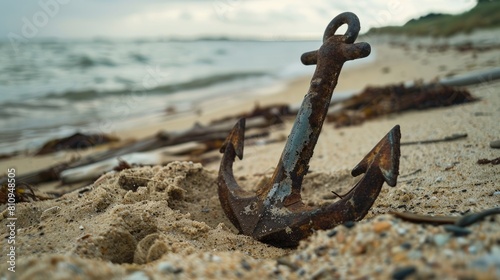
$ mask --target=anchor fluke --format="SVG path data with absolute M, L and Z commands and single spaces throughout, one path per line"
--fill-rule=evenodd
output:
M 374 163 L 378 166 L 385 180 L 388 185 L 394 187 L 397 182 L 397 177 L 399 174 L 400 141 L 401 135 L 400 130 L 400 126 L 397 125 L 389 131 L 389 132 L 353 169 L 351 172 L 352 176 L 356 177 L 366 172 L 369 167 Z
M 241 160 L 243 157 L 244 138 L 245 132 L 245 119 L 241 118 L 235 125 L 230 132 L 230 133 L 222 145 L 220 149 L 220 153 L 224 153 L 226 149 L 232 149 L 236 155 Z

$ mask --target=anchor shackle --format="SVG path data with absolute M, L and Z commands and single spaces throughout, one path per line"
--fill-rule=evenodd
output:
M 354 14 L 350 12 L 345 12 L 333 18 L 326 28 L 323 37 L 323 48 L 333 47 L 331 46 L 334 44 L 342 43 L 346 45 L 343 46 L 344 51 L 341 53 L 344 53 L 343 57 L 345 57 L 344 61 L 367 57 L 370 53 L 371 49 L 369 44 L 363 42 L 354 44 L 355 40 L 356 40 L 360 30 L 360 23 L 358 17 Z M 318 50 L 304 53 L 301 57 L 301 62 L 305 65 L 313 65 L 317 64 Z M 342 35 L 335 35 L 339 27 L 347 23 L 347 31 Z M 338 60 L 341 57 L 337 57 Z

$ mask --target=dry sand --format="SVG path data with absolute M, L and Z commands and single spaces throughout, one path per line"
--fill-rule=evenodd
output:
M 215 182 L 219 162 L 203 165 L 177 161 L 166 166 L 142 167 L 104 175 L 91 185 L 55 200 L 16 204 L 16 273 L 8 272 L 6 239 L 2 239 L 0 274 L 12 279 L 285 279 L 384 279 L 407 274 L 416 279 L 500 279 L 500 217 L 494 216 L 468 227 L 471 233 L 461 237 L 454 236 L 441 226 L 419 225 L 397 219 L 387 213 L 394 210 L 426 214 L 459 216 L 463 214 L 500 206 L 500 165 L 478 165 L 477 159 L 500 157 L 500 150 L 489 148 L 490 141 L 500 139 L 500 82 L 492 82 L 468 88 L 480 101 L 459 106 L 393 115 L 354 127 L 336 129 L 330 124 L 325 124 L 310 164 L 311 173 L 304 179 L 303 196 L 305 202 L 316 205 L 336 201 L 323 199 L 332 192 L 345 193 L 358 180 L 350 176 L 350 170 L 396 123 L 401 126 L 402 142 L 441 138 L 457 133 L 468 133 L 467 138 L 451 142 L 401 146 L 400 176 L 396 188 L 385 187 L 366 218 L 351 228 L 340 226 L 331 230 L 317 232 L 294 249 L 278 249 L 238 234 L 223 213 L 219 203 Z M 368 85 L 381 85 L 418 78 L 426 80 L 452 73 L 461 73 L 500 65 L 498 49 L 482 53 L 460 53 L 453 51 L 429 54 L 415 47 L 397 48 L 382 42 L 373 46 L 378 55 L 376 61 L 359 69 L 347 69 L 342 73 L 336 91 L 355 90 Z M 292 82 L 280 93 L 252 98 L 239 103 L 228 99 L 230 106 L 206 107 L 199 116 L 190 116 L 180 120 L 158 122 L 118 133 L 124 137 L 153 134 L 158 130 L 188 128 L 192 123 L 251 109 L 257 100 L 263 105 L 279 102 L 299 103 L 307 89 L 310 78 L 304 77 Z M 269 176 L 278 161 L 285 141 L 264 145 L 250 145 L 246 147 L 244 160 L 235 162 L 235 173 L 238 181 L 245 187 L 253 189 L 264 176 Z M 0 162 L 1 170 L 15 167 L 20 174 L 59 160 L 54 156 L 40 158 L 20 157 Z M 288 120 L 284 125 L 273 129 L 271 137 L 283 140 L 288 134 L 293 120 Z M 1 225 L 7 224 L 8 211 L 4 210 L 0 216 Z M 5 225 L 0 230 L 2 237 L 9 236 Z

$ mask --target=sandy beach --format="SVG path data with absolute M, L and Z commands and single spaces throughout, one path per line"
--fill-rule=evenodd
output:
M 466 228 L 470 232 L 461 235 L 441 226 L 408 222 L 389 214 L 393 211 L 430 215 L 460 216 L 500 206 L 500 165 L 476 163 L 481 159 L 494 159 L 500 157 L 500 150 L 490 147 L 490 142 L 500 139 L 500 81 L 486 81 L 467 88 L 479 101 L 455 106 L 395 114 L 368 121 L 358 126 L 336 128 L 330 123 L 325 123 L 310 163 L 310 173 L 305 177 L 302 195 L 305 204 L 316 205 L 335 202 L 330 192 L 345 193 L 359 180 L 350 176 L 350 171 L 394 125 L 401 125 L 402 142 L 439 139 L 455 134 L 467 134 L 466 138 L 448 142 L 402 146 L 398 183 L 396 187 L 384 186 L 376 202 L 366 217 L 352 227 L 340 226 L 330 230 L 318 231 L 294 249 L 276 248 L 239 234 L 224 214 L 219 201 L 216 182 L 220 161 L 214 161 L 204 164 L 189 162 L 173 162 L 164 166 L 140 167 L 105 174 L 92 184 L 56 199 L 16 204 L 15 211 L 16 273 L 8 272 L 8 228 L 3 226 L 0 231 L 3 236 L 0 275 L 9 279 L 349 279 L 500 279 L 500 216 L 491 216 Z M 335 92 L 357 92 L 368 86 L 379 86 L 417 80 L 428 82 L 434 79 L 494 68 L 500 65 L 500 49 L 460 52 L 451 48 L 440 52 L 429 52 L 415 41 L 403 46 L 387 38 L 359 38 L 370 43 L 376 58 L 373 62 L 357 67 L 345 67 L 341 74 Z M 256 104 L 263 105 L 282 103 L 296 105 L 301 102 L 309 86 L 310 77 L 299 77 L 277 92 L 248 94 L 243 98 L 230 97 L 201 104 L 199 113 L 176 118 L 153 116 L 133 121 L 128 129 L 116 131 L 115 135 L 126 141 L 152 136 L 160 130 L 175 131 L 190 128 L 196 123 L 206 124 L 211 120 L 252 110 Z M 243 160 L 235 160 L 234 171 L 237 181 L 247 189 L 254 190 L 263 177 L 272 175 L 294 120 L 286 117 L 284 125 L 271 127 L 269 139 L 279 139 L 269 144 L 250 143 L 245 148 Z M 27 173 L 82 154 L 67 152 L 35 157 L 23 155 L 0 161 L 0 171 L 15 168 L 17 174 Z M 2 205 L 0 219 L 4 225 L 9 221 L 6 206 Z M 41 187 L 36 191 L 57 190 L 56 182 Z M 80 152 L 84 155 L 109 148 L 100 147 Z M 218 151 L 212 151 L 209 156 L 220 157 Z

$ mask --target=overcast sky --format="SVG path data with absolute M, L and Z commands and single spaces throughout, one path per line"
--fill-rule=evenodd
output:
M 476 0 L 361 0 L 355 1 L 320 0 L 175 0 L 25 0 L 1 0 L 0 5 L 0 38 L 18 35 L 26 39 L 48 37 L 72 38 L 107 37 L 131 37 L 184 36 L 188 37 L 205 36 L 219 36 L 264 37 L 272 39 L 291 37 L 321 37 L 325 27 L 332 18 L 340 12 L 351 11 L 357 14 L 360 19 L 363 33 L 373 26 L 400 25 L 411 19 L 432 12 L 459 13 L 474 7 Z

